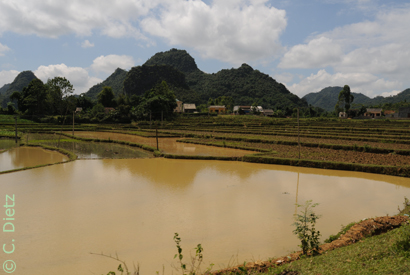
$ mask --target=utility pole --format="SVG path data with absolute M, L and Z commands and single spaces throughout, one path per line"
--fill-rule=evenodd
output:
M 161 127 L 163 127 L 163 109 L 161 112 Z
M 156 138 L 157 150 L 159 150 L 158 141 L 158 131 L 157 130 L 158 126 L 156 124 Z
M 73 111 L 73 123 L 72 127 L 73 125 L 72 130 L 72 134 L 74 137 L 74 121 L 75 123 L 74 117 L 75 111 Z
M 299 106 L 297 109 L 297 113 L 298 129 L 298 139 L 299 155 L 299 160 L 300 158 L 300 153 L 301 149 L 300 140 L 300 129 L 299 114 Z
M 17 140 L 18 137 L 17 134 L 17 114 L 15 117 L 15 143 L 19 142 Z
M 152 118 L 151 114 L 152 114 L 150 109 L 150 130 L 151 128 L 152 123 L 151 120 L 151 116 Z

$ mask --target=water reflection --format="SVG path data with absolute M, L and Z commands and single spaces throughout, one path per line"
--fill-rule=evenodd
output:
M 0 138 L 0 151 L 13 148 L 19 145 L 15 142 L 15 140 L 3 138 Z
M 0 171 L 5 171 L 20 168 L 37 166 L 38 165 L 49 164 L 67 161 L 68 157 L 54 151 L 45 150 L 41 148 L 31 147 L 20 147 L 18 148 L 14 148 L 0 154 Z
M 176 231 L 180 234 L 185 256 L 200 242 L 205 249 L 205 266 L 212 262 L 219 268 L 227 264 L 234 254 L 240 262 L 279 256 L 298 248 L 298 239 L 291 233 L 296 199 L 300 203 L 310 199 L 320 204 L 317 208 L 317 213 L 322 216 L 317 227 L 325 237 L 338 232 L 340 226 L 363 218 L 395 213 L 404 196 L 409 196 L 410 181 L 394 177 L 386 177 L 382 180 L 374 180 L 371 174 L 345 172 L 329 171 L 314 169 L 235 162 L 175 160 L 167 159 L 106 160 L 83 160 L 11 174 L 0 175 L 0 198 L 8 194 L 16 194 L 16 231 L 14 235 L 19 249 L 12 257 L 19 266 L 18 274 L 76 274 L 84 272 L 104 274 L 118 266 L 115 262 L 87 254 L 91 252 L 117 253 L 129 263 L 140 262 L 142 274 L 155 274 L 165 264 L 166 275 L 172 272 L 171 266 L 176 249 L 172 237 Z

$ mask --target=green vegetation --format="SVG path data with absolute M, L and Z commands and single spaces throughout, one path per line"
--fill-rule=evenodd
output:
M 342 110 L 347 113 L 349 111 L 351 103 L 353 102 L 354 98 L 355 97 L 351 94 L 350 87 L 347 85 L 346 84 L 340 92 L 338 97 L 338 101 L 335 107 L 335 110 L 337 114 L 340 110 L 340 104 L 344 103 L 344 107 Z
M 352 108 L 357 109 L 362 109 L 364 107 L 364 112 L 361 110 L 358 116 L 362 115 L 366 110 L 366 106 L 368 107 L 381 108 L 384 110 L 397 110 L 401 107 L 410 107 L 410 89 L 407 89 L 394 96 L 386 97 L 378 96 L 374 98 L 370 98 L 360 93 L 351 93 L 354 97 L 354 101 L 355 103 L 351 105 Z M 337 87 L 329 87 L 325 88 L 318 92 L 305 95 L 302 99 L 305 99 L 308 103 L 310 105 L 321 108 L 327 111 L 334 111 L 335 106 L 338 102 L 338 97 L 343 87 Z
M 98 94 L 102 91 L 104 87 L 111 87 L 115 96 L 117 97 L 123 94 L 123 84 L 126 77 L 127 73 L 126 71 L 119 68 L 117 68 L 113 74 L 112 74 L 105 80 L 101 83 L 97 84 L 92 87 L 83 95 L 95 101 L 97 98 Z
M 23 88 L 27 87 L 29 83 L 33 80 L 38 78 L 30 71 L 24 71 L 20 73 L 19 73 L 17 77 L 14 80 L 14 81 L 7 86 L 3 86 L 2 91 L 0 94 L 0 104 L 2 108 L 7 108 L 7 105 L 10 100 L 10 97 L 13 92 L 18 91 L 16 92 L 20 92 L 24 89 Z M 7 90 L 5 90 L 5 87 L 7 87 Z
M 297 228 L 293 232 L 301 241 L 302 254 L 306 255 L 315 255 L 319 254 L 319 243 L 320 231 L 317 231 L 315 227 L 316 222 L 319 216 L 314 213 L 313 208 L 317 206 L 317 203 L 313 204 L 311 200 L 309 200 L 303 205 L 297 205 L 298 208 L 302 208 L 301 214 L 296 214 L 294 226 Z
M 194 103 L 198 105 L 207 104 L 209 98 L 218 98 L 224 96 L 234 98 L 234 105 L 245 105 L 249 106 L 255 103 L 265 108 L 280 109 L 285 113 L 291 115 L 294 107 L 308 107 L 305 101 L 301 100 L 295 95 L 290 93 L 283 84 L 277 82 L 267 75 L 255 70 L 245 63 L 239 69 L 222 70 L 215 74 L 206 74 L 198 69 L 193 58 L 187 52 L 182 50 L 173 49 L 169 51 L 158 53 L 149 59 L 144 65 L 151 66 L 156 65 L 171 66 L 186 75 L 186 83 L 190 89 L 189 94 L 181 94 L 176 88 L 175 93 L 178 99 L 188 103 Z
M 410 259 L 408 256 L 408 249 L 409 231 L 410 227 L 408 224 L 399 228 L 377 236 L 370 237 L 351 245 L 326 252 L 325 254 L 315 257 L 302 259 L 279 267 L 263 274 L 279 274 L 284 270 L 292 270 L 304 275 L 315 274 L 372 274 L 409 274 L 410 268 Z

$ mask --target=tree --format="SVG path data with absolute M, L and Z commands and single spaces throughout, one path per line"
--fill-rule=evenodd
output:
M 344 102 L 344 111 L 347 113 L 350 108 L 350 104 L 353 102 L 354 98 L 355 97 L 351 94 L 350 87 L 347 85 L 346 84 L 342 90 L 341 90 L 339 94 L 337 106 L 341 103 Z
M 41 80 L 37 79 L 33 79 L 28 86 L 23 89 L 21 93 L 17 91 L 13 92 L 10 98 L 17 101 L 19 111 L 28 115 L 44 115 L 47 109 L 45 105 L 46 105 L 47 90 L 45 86 Z
M 151 113 L 152 119 L 161 119 L 162 114 L 164 119 L 172 116 L 174 110 L 177 106 L 176 99 L 174 92 L 170 90 L 166 82 L 162 80 L 162 82 L 149 91 L 146 92 L 143 99 L 138 108 L 140 114 L 146 114 Z
M 54 114 L 59 114 L 63 115 L 63 114 L 68 112 L 68 105 L 67 98 L 73 93 L 74 89 L 72 83 L 64 77 L 54 77 L 53 79 L 49 79 L 45 85 L 47 92 L 47 102 L 49 106 L 49 113 Z
M 105 86 L 102 91 L 98 94 L 98 103 L 100 103 L 105 107 L 115 107 L 115 102 L 114 100 L 115 96 L 111 87 L 107 86 Z

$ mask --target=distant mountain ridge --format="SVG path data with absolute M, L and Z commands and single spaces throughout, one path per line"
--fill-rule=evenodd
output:
M 322 108 L 328 111 L 333 111 L 338 99 L 339 92 L 344 88 L 336 86 L 334 87 L 327 87 L 316 93 L 309 93 L 302 98 L 305 99 L 309 105 Z M 354 100 L 352 104 L 353 109 L 355 104 L 362 104 L 366 106 L 371 106 L 388 103 L 397 103 L 406 100 L 410 103 L 410 89 L 407 89 L 394 96 L 386 97 L 378 96 L 374 98 L 370 98 L 360 93 L 352 93 L 354 97 Z

